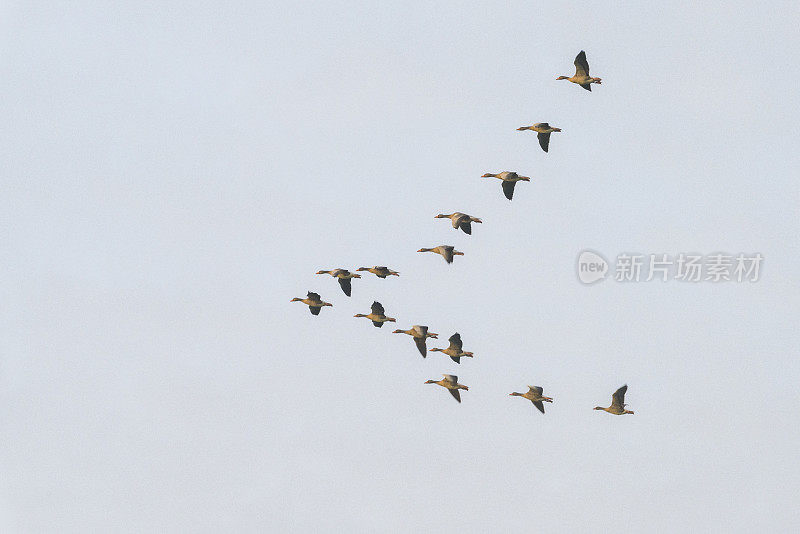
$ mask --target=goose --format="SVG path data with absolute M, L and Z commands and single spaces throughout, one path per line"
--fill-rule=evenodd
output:
M 516 172 L 504 171 L 498 174 L 488 173 L 483 174 L 482 177 L 490 177 L 502 179 L 502 189 L 506 198 L 512 201 L 515 186 L 517 181 L 524 181 L 529 182 L 531 178 L 518 175 Z
M 443 256 L 443 257 L 448 264 L 451 264 L 455 255 L 464 255 L 464 253 L 459 251 L 455 250 L 453 246 L 447 245 L 442 245 L 432 248 L 421 248 L 416 252 L 434 252 Z
M 307 293 L 307 298 L 301 299 L 300 297 L 296 297 L 291 300 L 291 302 L 301 302 L 304 304 L 308 305 L 308 309 L 311 311 L 311 315 L 318 315 L 323 306 L 334 306 L 329 302 L 322 302 L 322 298 L 319 298 L 319 293 L 314 293 L 312 290 Z
M 553 402 L 553 399 L 549 397 L 543 396 L 543 387 L 528 385 L 529 391 L 524 393 L 513 392 L 508 395 L 513 396 L 520 396 L 530 400 L 533 404 L 541 413 L 545 413 L 543 402 Z
M 430 349 L 431 352 L 442 352 L 447 355 L 458 364 L 460 364 L 460 357 L 473 357 L 473 352 L 466 352 L 462 350 L 463 344 L 459 333 L 455 332 L 448 340 L 450 344 L 447 349 L 435 348 L 436 347 Z
M 471 235 L 471 222 L 482 223 L 481 219 L 459 212 L 455 212 L 451 214 L 439 214 L 434 217 L 437 218 L 449 218 L 451 221 L 454 229 L 460 229 L 468 235 Z
M 327 271 L 323 270 L 318 271 L 316 274 L 328 274 L 337 279 L 342 289 L 346 296 L 351 296 L 351 279 L 356 278 L 361 278 L 361 275 L 351 273 L 346 269 L 339 268 Z
M 399 276 L 399 272 L 392 270 L 385 266 L 374 266 L 370 268 L 364 267 L 359 267 L 356 271 L 365 271 L 370 272 L 381 278 L 385 279 L 389 276 Z
M 598 406 L 593 409 L 596 410 L 602 410 L 615 415 L 632 414 L 635 412 L 625 409 L 624 397 L 627 390 L 627 385 L 622 385 L 612 396 L 612 403 L 610 407 L 602 407 Z
M 547 153 L 549 148 L 550 136 L 551 132 L 561 132 L 561 128 L 552 127 L 547 123 L 537 123 L 530 126 L 525 126 L 517 128 L 518 131 L 529 130 L 536 131 L 539 143 L 542 149 Z
M 467 390 L 470 389 L 466 386 L 458 383 L 458 377 L 454 375 L 444 374 L 443 373 L 444 379 L 438 381 L 428 380 L 424 384 L 437 384 L 448 389 L 452 396 L 460 403 L 461 401 L 459 389 Z
M 428 332 L 428 327 L 421 325 L 413 325 L 411 329 L 407 330 L 396 329 L 392 333 L 404 333 L 412 336 L 417 347 L 423 358 L 426 358 L 426 339 L 429 337 L 437 339 L 439 334 Z
M 602 84 L 601 78 L 594 78 L 589 75 L 589 67 L 585 52 L 582 49 L 575 59 L 574 64 L 576 68 L 576 72 L 574 76 L 570 77 L 564 76 L 559 76 L 556 80 L 567 80 L 578 85 L 591 92 L 591 83 Z
M 384 322 L 396 322 L 396 319 L 388 317 L 384 314 L 384 309 L 382 305 L 375 300 L 371 306 L 371 313 L 366 315 L 364 314 L 355 314 L 354 317 L 362 317 L 370 319 L 375 327 L 381 328 Z

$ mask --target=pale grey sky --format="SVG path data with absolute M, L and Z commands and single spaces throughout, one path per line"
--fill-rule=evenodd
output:
M 0 65 L 0 215 L 2 219 L 0 357 L 0 530 L 7 532 L 526 531 L 575 532 L 785 532 L 798 529 L 799 285 L 798 92 L 790 76 L 800 49 L 798 3 L 464 2 L 84 2 L 3 2 Z M 766 260 L 756 284 L 617 283 L 579 284 L 574 259 L 586 247 L 603 253 L 760 252 Z M 411 340 L 353 317 L 376 298 L 402 329 L 421 322 L 440 334 L 440 347 L 456 329 L 476 357 L 457 366 L 439 353 L 420 359 Z M 398 269 L 400 278 L 355 280 L 352 299 L 316 270 L 377 264 Z M 573 58 L 582 48 L 603 84 L 590 93 L 555 77 L 574 73 Z M 515 170 L 532 177 L 509 203 L 483 173 Z M 616 417 L 591 410 L 625 382 L 634 416 Z M 544 416 L 508 393 L 533 383 L 556 399 Z M 459 210 L 484 219 L 467 237 L 432 216 Z M 563 128 L 544 155 L 532 133 L 514 129 L 542 120 Z M 470 388 L 459 406 L 443 389 L 423 382 L 453 372 Z M 290 299 L 310 290 L 335 304 L 316 317 Z M 467 253 L 449 267 L 437 256 L 414 252 L 446 242 Z

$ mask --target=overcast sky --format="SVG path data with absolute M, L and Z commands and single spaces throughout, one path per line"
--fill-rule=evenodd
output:
M 800 248 L 797 62 L 800 16 L 796 2 L 461 2 L 3 2 L 0 8 L 0 223 L 0 427 L 0 530 L 7 532 L 491 532 L 714 532 L 791 531 L 800 528 L 798 509 Z M 575 277 L 576 256 L 587 247 L 612 260 L 620 253 L 761 253 L 765 259 L 757 283 L 602 282 L 586 287 Z M 428 324 L 443 348 L 455 330 L 475 357 L 457 365 L 439 353 L 422 360 L 410 338 L 390 331 Z M 400 270 L 401 277 L 355 279 L 351 299 L 321 269 L 377 265 Z M 601 84 L 590 93 L 555 77 L 574 74 L 573 59 L 582 48 Z M 531 176 L 509 203 L 487 173 L 505 170 Z M 484 219 L 468 237 L 433 215 L 460 210 Z M 631 417 L 592 411 L 625 382 Z M 507 395 L 538 384 L 555 400 L 542 416 L 528 401 Z M 458 405 L 443 388 L 423 382 L 451 372 L 469 387 Z M 376 298 L 398 322 L 379 329 L 352 314 L 365 313 Z M 514 130 L 539 121 L 562 128 L 542 153 L 533 133 Z M 312 290 L 334 304 L 316 317 L 291 299 Z M 416 249 L 450 243 L 466 253 L 451 264 Z

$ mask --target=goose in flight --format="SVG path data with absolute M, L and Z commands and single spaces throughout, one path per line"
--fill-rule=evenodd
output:
M 504 171 L 498 174 L 486 173 L 481 177 L 492 177 L 502 180 L 502 189 L 504 194 L 507 199 L 512 200 L 515 186 L 518 181 L 524 181 L 529 182 L 531 178 L 518 175 L 516 172 Z
M 364 267 L 357 268 L 357 271 L 366 271 L 375 274 L 377 277 L 385 279 L 389 276 L 399 276 L 399 272 L 392 270 L 385 266 L 374 266 L 370 268 Z
M 351 296 L 351 279 L 356 278 L 361 278 L 361 275 L 352 273 L 346 269 L 339 268 L 327 271 L 323 270 L 318 271 L 316 274 L 328 274 L 337 279 L 342 289 L 346 296 Z
M 322 301 L 319 294 L 314 292 L 307 292 L 307 298 L 303 299 L 299 298 L 293 298 L 290 302 L 301 302 L 309 306 L 310 312 L 314 315 L 319 315 L 322 307 L 327 306 L 332 306 L 332 304 Z
M 543 402 L 551 402 L 552 404 L 553 399 L 549 397 L 543 396 L 543 387 L 528 385 L 529 391 L 524 393 L 513 392 L 508 395 L 513 396 L 518 396 L 523 397 L 531 401 L 536 408 L 542 413 L 545 413 Z
M 442 245 L 432 248 L 421 248 L 416 252 L 433 252 L 442 255 L 442 256 L 448 264 L 451 264 L 455 255 L 464 255 L 464 253 L 459 251 L 455 250 L 453 246 L 447 245 Z
M 466 352 L 462 350 L 463 344 L 459 333 L 455 332 L 448 340 L 450 345 L 446 349 L 436 348 L 435 347 L 430 349 L 431 352 L 442 352 L 447 355 L 458 364 L 460 364 L 460 357 L 473 357 L 473 352 Z
M 517 128 L 518 131 L 529 130 L 536 131 L 538 140 L 541 148 L 547 153 L 549 148 L 550 134 L 554 132 L 561 132 L 561 128 L 552 127 L 547 123 L 537 123 L 530 126 L 525 126 Z
M 396 318 L 386 317 L 383 306 L 375 300 L 371 306 L 371 314 L 355 314 L 354 317 L 362 317 L 370 319 L 375 327 L 381 328 L 384 322 L 396 322 Z
M 451 214 L 439 214 L 434 218 L 449 218 L 451 221 L 454 229 L 460 229 L 468 235 L 471 235 L 471 223 L 482 223 L 481 219 L 459 212 L 455 212 Z
M 582 49 L 575 59 L 574 64 L 576 68 L 576 72 L 574 76 L 570 77 L 564 76 L 559 76 L 556 80 L 567 80 L 578 85 L 591 92 L 591 83 L 602 84 L 601 78 L 594 78 L 589 75 L 589 67 L 585 52 Z
M 602 407 L 598 406 L 593 409 L 596 410 L 602 410 L 615 415 L 634 414 L 634 412 L 625 409 L 626 405 L 624 401 L 625 394 L 627 390 L 627 385 L 622 385 L 612 396 L 612 403 L 610 407 Z
M 428 337 L 437 339 L 439 334 L 428 332 L 428 326 L 418 325 L 413 325 L 411 329 L 407 330 L 396 329 L 392 333 L 403 333 L 412 336 L 419 351 L 424 359 L 426 356 L 426 340 Z
M 459 389 L 467 390 L 470 389 L 466 386 L 458 383 L 458 377 L 454 375 L 443 374 L 444 379 L 438 381 L 428 380 L 424 384 L 437 384 L 448 389 L 452 396 L 460 403 L 461 401 Z

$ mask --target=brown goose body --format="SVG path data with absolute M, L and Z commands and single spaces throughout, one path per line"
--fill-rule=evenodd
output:
M 515 186 L 518 181 L 530 181 L 529 177 L 517 175 L 519 173 L 508 171 L 504 171 L 496 174 L 490 173 L 486 173 L 481 176 L 484 177 L 492 177 L 502 180 L 501 184 L 504 195 L 508 200 L 512 200 Z
M 374 266 L 370 268 L 364 267 L 358 268 L 357 271 L 366 271 L 376 275 L 377 277 L 386 279 L 389 276 L 399 276 L 400 273 L 389 268 L 385 266 Z
M 449 218 L 454 229 L 461 229 L 465 234 L 471 235 L 471 223 L 482 223 L 481 219 L 459 212 L 455 212 L 451 214 L 439 214 L 434 218 Z
M 591 84 L 602 84 L 602 78 L 592 77 L 589 74 L 589 66 L 586 57 L 585 51 L 581 50 L 575 59 L 574 64 L 576 68 L 576 72 L 574 76 L 570 77 L 566 76 L 559 76 L 556 80 L 567 80 L 578 85 L 591 92 Z
M 456 363 L 460 364 L 460 357 L 472 357 L 474 356 L 472 352 L 466 352 L 462 350 L 463 344 L 459 333 L 455 332 L 448 340 L 450 345 L 445 349 L 437 348 L 435 347 L 430 349 L 431 352 L 441 352 L 449 356 Z
M 339 268 L 327 271 L 321 270 L 315 274 L 328 274 L 337 279 L 343 292 L 344 292 L 347 297 L 351 296 L 351 280 L 354 278 L 361 278 L 361 275 L 352 273 L 346 269 Z
M 458 377 L 454 375 L 444 374 L 444 379 L 438 381 L 430 380 L 426 381 L 425 384 L 436 384 L 446 388 L 460 404 L 461 400 L 459 389 L 467 390 L 470 389 L 466 386 L 458 383 Z
M 596 410 L 601 410 L 616 415 L 633 414 L 635 412 L 625 409 L 626 405 L 624 401 L 625 394 L 627 390 L 627 385 L 622 385 L 612 396 L 612 404 L 608 407 L 602 407 L 598 406 L 593 409 Z
M 428 331 L 428 327 L 423 325 L 413 325 L 411 329 L 407 330 L 398 329 L 392 332 L 395 333 L 403 333 L 413 337 L 415 344 L 424 359 L 426 356 L 426 342 L 427 338 L 438 338 L 438 334 Z
M 552 398 L 543 395 L 543 388 L 536 386 L 532 386 L 528 385 L 529 390 L 524 393 L 513 392 L 508 395 L 513 396 L 519 396 L 530 400 L 533 404 L 541 413 L 545 413 L 543 402 L 553 402 Z
M 445 259 L 446 263 L 451 264 L 455 255 L 464 255 L 464 253 L 456 250 L 453 246 L 447 245 L 441 245 L 433 248 L 421 248 L 416 252 L 433 252 L 441 255 Z
M 531 125 L 517 128 L 518 131 L 529 130 L 537 132 L 537 136 L 540 146 L 545 153 L 549 151 L 550 134 L 554 132 L 561 132 L 561 128 L 552 127 L 547 123 L 538 123 Z
M 310 312 L 314 315 L 319 315 L 321 308 L 325 306 L 331 306 L 333 304 L 322 301 L 319 294 L 312 292 L 307 292 L 307 298 L 304 299 L 300 298 L 293 298 L 290 302 L 301 302 L 309 306 Z
M 374 301 L 371 307 L 371 314 L 355 314 L 354 317 L 367 318 L 372 321 L 373 325 L 378 328 L 382 327 L 384 322 L 396 322 L 396 318 L 387 317 L 383 307 L 378 301 Z

